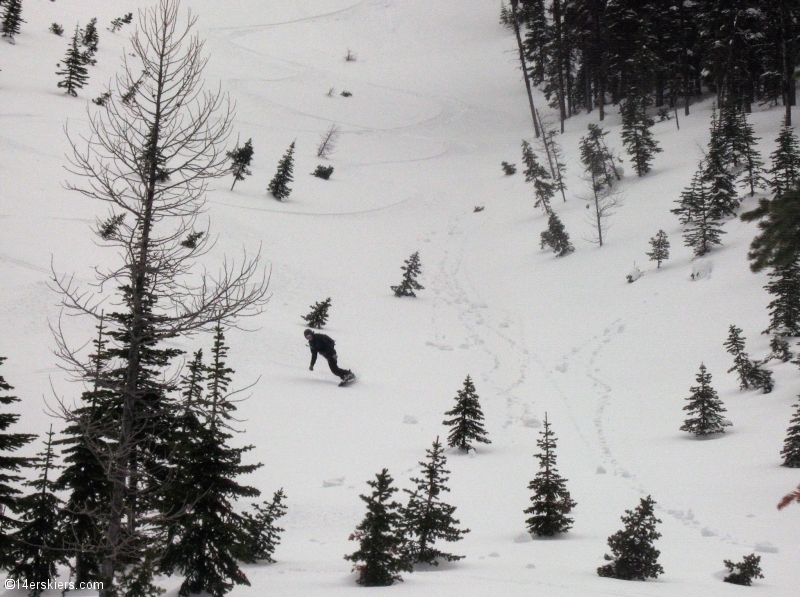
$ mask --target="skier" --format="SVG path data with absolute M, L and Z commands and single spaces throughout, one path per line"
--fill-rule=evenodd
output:
M 316 362 L 318 353 L 322 355 L 328 362 L 331 372 L 340 377 L 342 381 L 340 385 L 344 385 L 354 380 L 356 376 L 349 370 L 340 369 L 337 362 L 338 357 L 335 348 L 335 341 L 328 336 L 320 333 L 315 333 L 310 329 L 306 329 L 303 334 L 308 341 L 312 356 L 309 370 L 312 371 Z

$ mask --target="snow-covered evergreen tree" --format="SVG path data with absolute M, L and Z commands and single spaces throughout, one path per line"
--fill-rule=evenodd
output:
M 457 508 L 441 501 L 441 493 L 451 491 L 447 485 L 449 471 L 445 469 L 446 461 L 442 445 L 437 437 L 430 449 L 426 450 L 427 460 L 419 463 L 422 469 L 422 477 L 412 477 L 411 481 L 417 486 L 415 490 L 403 490 L 409 494 L 409 501 L 402 511 L 403 521 L 402 525 L 405 541 L 403 549 L 406 556 L 412 564 L 423 563 L 438 567 L 439 560 L 456 561 L 464 557 L 441 551 L 433 546 L 437 540 L 452 542 L 461 540 L 470 529 L 458 529 L 460 522 L 452 516 Z
M 800 336 L 800 261 L 796 261 L 786 266 L 775 267 L 768 275 L 771 281 L 764 287 L 774 298 L 768 305 L 770 320 L 770 324 L 764 333 L 772 332 L 780 336 Z
M 492 442 L 486 438 L 487 433 L 483 427 L 482 422 L 484 418 L 479 402 L 479 397 L 469 374 L 465 379 L 463 389 L 459 390 L 456 397 L 456 404 L 452 410 L 446 412 L 445 415 L 454 417 L 442 423 L 452 427 L 448 437 L 448 445 L 466 452 L 473 448 L 471 441 L 488 444 Z
M 708 204 L 708 217 L 712 220 L 719 220 L 728 216 L 733 216 L 740 203 L 735 186 L 735 177 L 729 168 L 731 161 L 731 141 L 725 137 L 720 122 L 713 111 L 711 126 L 711 136 L 703 164 L 702 174 L 701 174 L 703 185 L 706 190 Z
M 656 529 L 656 524 L 661 522 L 654 514 L 655 503 L 650 496 L 641 499 L 638 507 L 633 511 L 627 510 L 622 520 L 626 527 L 609 537 L 607 541 L 612 553 L 603 557 L 611 563 L 597 568 L 598 576 L 626 580 L 645 580 L 649 578 L 655 578 L 664 573 L 663 567 L 657 563 L 660 552 L 654 546 L 654 541 L 662 536 Z
M 21 27 L 21 23 L 26 22 L 21 18 L 22 4 L 22 0 L 5 0 L 3 3 L 4 8 L 2 18 L 0 21 L 0 31 L 3 37 L 8 39 L 10 43 L 14 43 L 14 37 L 20 33 Z
M 230 169 L 234 179 L 231 188 L 232 191 L 236 182 L 245 180 L 245 177 L 252 174 L 249 168 L 253 159 L 254 151 L 252 144 L 252 139 L 248 139 L 242 147 L 237 147 L 225 154 L 231 161 Z
M 569 235 L 566 230 L 563 224 L 554 211 L 551 212 L 548 219 L 548 229 L 542 232 L 540 236 L 540 248 L 544 248 L 548 247 L 559 256 L 564 256 L 573 252 L 574 248 L 570 241 Z
M 81 31 L 77 26 L 62 65 L 62 70 L 57 71 L 56 74 L 64 78 L 57 83 L 57 87 L 65 89 L 66 93 L 75 97 L 77 96 L 77 90 L 83 88 L 86 84 L 88 80 L 88 71 L 86 67 L 87 61 L 85 53 L 81 51 L 79 46 Z
M 402 552 L 403 543 L 401 506 L 398 502 L 392 501 L 392 494 L 398 490 L 392 486 L 393 480 L 387 469 L 383 469 L 376 477 L 374 481 L 367 482 L 374 492 L 370 495 L 359 495 L 367 506 L 367 514 L 348 539 L 359 542 L 359 549 L 353 553 L 345 556 L 346 560 L 354 562 L 353 571 L 358 573 L 357 583 L 363 586 L 387 586 L 402 580 L 399 573 L 403 571 L 411 571 L 411 564 Z
M 790 425 L 787 431 L 787 435 L 784 441 L 784 446 L 781 452 L 783 459 L 783 466 L 794 468 L 800 468 L 800 400 L 794 405 L 794 413 L 790 421 Z
M 390 287 L 397 297 L 402 297 L 407 296 L 416 297 L 415 290 L 421 290 L 425 288 L 416 280 L 417 276 L 421 274 L 421 265 L 419 256 L 419 252 L 414 252 L 408 259 L 404 261 L 405 265 L 400 267 L 404 272 L 402 281 L 399 285 Z
M 777 149 L 770 155 L 771 161 L 771 167 L 768 172 L 769 176 L 768 184 L 776 198 L 795 188 L 800 180 L 800 143 L 792 127 L 787 125 L 785 119 L 777 140 Z
M 36 435 L 17 433 L 8 433 L 7 429 L 18 421 L 19 415 L 6 412 L 0 412 L 0 568 L 7 570 L 11 569 L 16 563 L 14 555 L 15 542 L 11 536 L 14 530 L 18 528 L 20 523 L 11 517 L 11 513 L 16 512 L 20 510 L 19 504 L 21 491 L 12 485 L 22 480 L 18 473 L 31 465 L 30 458 L 11 455 L 35 439 Z M 20 401 L 18 397 L 4 394 L 14 388 L 5 381 L 4 377 L 0 374 L 0 401 L 0 405 L 7 406 Z M 6 357 L 0 357 L 0 366 L 5 361 Z
M 58 565 L 68 563 L 64 548 L 64 533 L 70 530 L 63 526 L 60 519 L 60 507 L 61 501 L 55 493 L 55 470 L 57 466 L 53 449 L 53 433 L 51 424 L 44 449 L 32 462 L 32 467 L 40 471 L 38 477 L 25 483 L 26 486 L 31 487 L 34 491 L 18 500 L 19 516 L 19 528 L 12 536 L 15 546 L 15 566 L 9 570 L 9 578 L 25 579 L 34 585 L 28 594 L 32 597 L 38 597 L 45 589 L 49 580 L 57 577 Z
M 726 411 L 716 392 L 711 386 L 711 374 L 707 372 L 705 365 L 701 364 L 696 380 L 699 385 L 690 388 L 692 395 L 685 399 L 689 402 L 683 409 L 689 413 L 690 417 L 685 420 L 680 430 L 690 432 L 698 436 L 702 436 L 719 433 L 724 433 L 726 427 L 732 424 L 721 415 Z
M 313 306 L 309 307 L 312 309 L 310 313 L 302 317 L 307 323 L 309 327 L 316 329 L 321 329 L 326 324 L 328 316 L 328 310 L 331 305 L 331 297 L 329 297 L 321 302 L 316 302 Z
M 725 582 L 745 586 L 751 586 L 754 579 L 759 578 L 764 578 L 760 565 L 761 557 L 754 554 L 744 556 L 743 562 L 735 563 L 729 560 L 724 560 L 724 564 L 730 573 L 722 580 Z
M 546 214 L 552 213 L 550 202 L 555 193 L 555 188 L 550 175 L 546 168 L 541 165 L 535 155 L 528 141 L 522 140 L 522 159 L 525 166 L 525 182 L 533 182 L 536 200 L 533 207 L 542 207 Z
M 737 134 L 732 143 L 733 152 L 737 156 L 742 169 L 739 178 L 739 185 L 749 191 L 750 196 L 754 195 L 756 190 L 765 188 L 767 184 L 765 176 L 764 163 L 757 148 L 759 138 L 755 137 L 753 126 L 748 122 L 746 112 L 740 109 L 735 112 L 738 125 L 736 129 Z
M 276 173 L 272 179 L 268 186 L 268 190 L 277 200 L 281 201 L 289 196 L 292 190 L 288 185 L 293 181 L 293 175 L 295 142 L 293 141 L 284 155 L 279 162 Z
M 633 163 L 635 171 L 639 177 L 643 176 L 651 170 L 651 163 L 655 154 L 663 151 L 653 137 L 651 129 L 655 121 L 647 115 L 647 107 L 649 103 L 649 98 L 639 87 L 632 89 L 621 107 L 622 123 L 622 137 L 623 143 Z
M 576 505 L 566 487 L 566 480 L 560 476 L 556 467 L 556 438 L 550 428 L 549 422 L 545 413 L 543 427 L 536 445 L 542 450 L 534 456 L 539 460 L 540 470 L 529 484 L 527 488 L 535 493 L 531 498 L 532 505 L 523 512 L 531 516 L 526 520 L 528 531 L 539 536 L 551 536 L 567 532 L 571 527 L 574 520 L 567 516 Z
M 667 235 L 663 230 L 659 230 L 657 234 L 649 240 L 652 250 L 646 254 L 652 261 L 657 261 L 657 268 L 660 268 L 661 263 L 669 258 L 669 250 L 670 244 Z

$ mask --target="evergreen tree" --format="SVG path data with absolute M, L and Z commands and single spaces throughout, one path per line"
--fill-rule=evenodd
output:
M 652 545 L 661 535 L 656 529 L 656 524 L 661 522 L 654 514 L 655 503 L 650 496 L 641 499 L 639 505 L 634 511 L 626 510 L 626 515 L 621 518 L 626 527 L 608 538 L 608 544 L 613 554 L 604 556 L 610 563 L 597 568 L 599 576 L 625 580 L 644 580 L 657 577 L 665 571 L 657 562 L 660 552 Z
M 714 110 L 712 114 L 711 131 L 711 136 L 703 165 L 701 177 L 708 194 L 708 216 L 715 221 L 728 216 L 733 216 L 740 203 L 735 188 L 735 178 L 729 169 L 732 152 L 732 146 L 730 140 L 725 137 L 721 124 Z
M 9 427 L 17 422 L 19 415 L 6 412 L 0 412 L 0 568 L 9 570 L 16 564 L 14 556 L 15 541 L 11 537 L 12 532 L 19 527 L 20 522 L 10 517 L 11 513 L 20 511 L 20 490 L 10 484 L 23 480 L 18 474 L 21 470 L 30 466 L 30 458 L 10 455 L 36 438 L 33 434 L 10 433 L 5 432 Z M 16 396 L 0 395 L 0 404 L 5 406 L 21 401 Z M 6 392 L 13 389 L 0 374 L 0 392 Z M 5 361 L 6 357 L 0 357 L 0 366 Z
M 783 458 L 783 466 L 791 468 L 800 468 L 800 401 L 794 405 L 794 413 L 790 421 L 790 425 L 787 430 L 787 434 L 781 454 Z
M 554 129 L 548 128 L 546 124 L 543 124 L 543 142 L 546 137 L 546 146 L 545 150 L 550 154 L 552 162 L 551 167 L 552 169 L 551 174 L 553 178 L 554 190 L 560 193 L 564 202 L 566 202 L 566 198 L 565 194 L 566 188 L 566 165 L 562 147 L 555 139 L 556 133 Z
M 736 371 L 740 381 L 740 389 L 748 389 L 750 386 L 750 373 L 753 367 L 748 355 L 744 350 L 745 346 L 745 338 L 741 337 L 742 329 L 730 324 L 729 329 L 729 335 L 724 345 L 728 353 L 734 357 L 734 365 L 727 372 Z
M 764 578 L 760 565 L 761 557 L 753 554 L 744 557 L 743 561 L 739 563 L 734 563 L 729 560 L 724 560 L 724 564 L 730 573 L 723 579 L 724 582 L 751 587 L 753 579 L 760 578 Z
M 593 188 L 598 191 L 603 188 L 610 188 L 613 184 L 613 180 L 621 180 L 621 175 L 616 165 L 617 159 L 605 142 L 604 138 L 609 132 L 594 124 L 588 124 L 588 134 L 581 138 L 580 145 L 581 161 Z
M 185 578 L 178 593 L 182 597 L 203 592 L 219 597 L 230 591 L 236 583 L 249 585 L 249 581 L 237 562 L 244 546 L 252 545 L 248 520 L 233 510 L 232 502 L 243 497 L 255 497 L 260 494 L 257 489 L 239 484 L 235 478 L 256 471 L 262 464 L 246 465 L 241 464 L 242 454 L 254 447 L 231 448 L 228 443 L 232 436 L 230 425 L 236 408 L 228 390 L 233 370 L 226 365 L 227 349 L 222 328 L 219 324 L 215 331 L 211 361 L 206 374 L 206 394 L 201 400 L 201 422 L 190 450 L 186 454 L 181 477 L 188 487 L 194 488 L 194 500 L 176 521 L 178 527 L 177 538 L 164 553 L 161 564 L 165 570 L 178 569 Z
M 783 362 L 790 362 L 794 356 L 789 346 L 789 343 L 785 337 L 778 335 L 773 335 L 770 341 L 770 345 L 771 353 L 766 361 L 776 358 Z
M 654 123 L 653 119 L 647 115 L 648 98 L 640 89 L 636 88 L 631 90 L 621 108 L 622 122 L 622 139 L 628 153 L 631 157 L 636 173 L 640 177 L 648 173 L 651 169 L 651 163 L 655 154 L 663 151 L 654 139 L 650 130 Z
M 555 188 L 550 175 L 547 170 L 538 161 L 529 143 L 523 140 L 522 143 L 522 158 L 525 165 L 525 181 L 534 183 L 535 194 L 536 198 L 535 207 L 542 207 L 546 213 L 550 214 L 552 210 L 550 206 L 550 202 L 555 193 Z
M 414 252 L 408 259 L 404 261 L 405 265 L 400 267 L 404 272 L 402 281 L 399 285 L 390 287 L 397 297 L 409 296 L 416 297 L 415 290 L 421 290 L 425 288 L 417 282 L 416 278 L 421 272 L 421 266 L 418 252 Z
M 711 374 L 707 373 L 705 366 L 701 364 L 696 380 L 699 385 L 690 388 L 692 395 L 686 399 L 689 403 L 683 409 L 693 416 L 685 420 L 680 430 L 689 432 L 701 436 L 725 432 L 725 427 L 732 425 L 722 415 L 726 410 L 714 389 L 710 386 Z
M 774 388 L 774 382 L 772 372 L 763 368 L 764 361 L 753 361 L 748 376 L 749 382 L 752 387 L 756 389 L 761 389 L 764 394 L 770 393 Z
M 666 234 L 663 230 L 659 230 L 656 236 L 651 238 L 650 241 L 652 251 L 645 254 L 650 258 L 651 261 L 657 261 L 657 268 L 660 268 L 661 263 L 669 258 L 669 250 L 670 244 Z
M 402 512 L 403 520 L 402 526 L 405 537 L 404 554 L 412 564 L 423 563 L 438 567 L 438 560 L 457 561 L 464 557 L 440 551 L 434 547 L 434 543 L 440 539 L 449 542 L 459 541 L 470 530 L 456 528 L 461 523 L 452 516 L 456 508 L 441 501 L 440 494 L 451 490 L 446 485 L 450 471 L 445 469 L 446 461 L 442 445 L 437 437 L 430 450 L 426 450 L 427 460 L 418 464 L 422 467 L 422 476 L 417 478 L 412 477 L 411 481 L 417 485 L 415 490 L 403 490 L 410 495 L 408 503 Z
M 41 471 L 37 479 L 27 481 L 25 485 L 33 488 L 34 492 L 18 500 L 18 506 L 21 513 L 18 530 L 11 536 L 16 545 L 15 556 L 16 564 L 9 572 L 9 578 L 25 579 L 30 583 L 35 583 L 29 593 L 33 597 L 38 597 L 47 585 L 47 581 L 57 577 L 58 565 L 68 563 L 63 548 L 63 528 L 60 522 L 60 500 L 55 493 L 54 471 L 57 467 L 53 450 L 53 433 L 51 424 L 44 451 L 31 462 L 33 467 Z
M 22 0 L 5 0 L 4 5 L 4 10 L 0 27 L 3 37 L 8 39 L 10 43 L 14 43 L 14 37 L 20 33 L 21 23 L 26 22 L 21 18 Z
M 279 162 L 276 173 L 268 186 L 268 190 L 277 200 L 281 201 L 290 195 L 292 189 L 287 186 L 293 181 L 293 171 L 295 142 L 293 141 L 284 155 Z
M 523 512 L 532 515 L 526 521 L 528 531 L 539 536 L 551 536 L 567 532 L 571 527 L 574 520 L 567 516 L 576 505 L 566 487 L 566 481 L 558 473 L 555 454 L 556 439 L 545 414 L 544 426 L 537 444 L 541 452 L 535 456 L 539 461 L 540 470 L 527 487 L 535 493 L 531 498 L 533 504 Z
M 317 302 L 311 307 L 312 311 L 307 315 L 302 317 L 307 323 L 309 327 L 316 329 L 321 329 L 326 324 L 328 317 L 328 310 L 331 305 L 331 297 L 329 297 L 322 302 Z
M 748 122 L 746 114 L 743 110 L 737 110 L 736 117 L 738 122 L 737 135 L 732 143 L 734 154 L 738 156 L 742 167 L 740 178 L 740 186 L 750 191 L 750 197 L 755 194 L 756 189 L 764 189 L 767 183 L 765 176 L 764 163 L 756 146 L 759 138 L 755 137 L 753 126 Z
M 551 212 L 548 219 L 548 229 L 542 232 L 540 236 L 540 248 L 548 247 L 559 256 L 564 256 L 573 252 L 574 248 L 570 241 L 569 236 L 563 224 L 555 212 Z
M 791 190 L 795 189 L 800 181 L 800 145 L 792 127 L 788 126 L 784 120 L 781 130 L 777 139 L 777 149 L 770 155 L 771 161 L 771 167 L 768 173 L 770 177 L 768 184 L 776 199 Z
M 252 144 L 252 139 L 248 139 L 242 147 L 237 147 L 233 150 L 225 154 L 232 161 L 230 169 L 234 179 L 231 189 L 232 191 L 236 182 L 245 180 L 245 176 L 253 174 L 249 169 L 253 157 L 254 151 Z
M 261 561 L 271 563 L 275 561 L 272 557 L 276 548 L 280 542 L 280 534 L 285 530 L 276 525 L 275 521 L 285 515 L 287 507 L 283 502 L 285 495 L 282 488 L 273 494 L 273 499 L 269 502 L 265 501 L 261 504 L 253 504 L 255 515 L 248 512 L 243 513 L 245 527 L 249 536 L 249 540 L 243 547 L 242 552 L 237 558 L 247 563 L 255 563 Z
M 484 429 L 481 422 L 484 418 L 479 402 L 479 397 L 476 393 L 472 380 L 469 375 L 465 378 L 463 390 L 458 390 L 455 407 L 444 414 L 455 418 L 443 421 L 444 425 L 453 427 L 448 437 L 448 445 L 466 452 L 473 448 L 471 441 L 488 444 L 492 442 L 485 437 L 487 433 Z
M 60 88 L 64 88 L 69 95 L 76 97 L 78 89 L 82 89 L 88 81 L 88 71 L 86 67 L 87 60 L 85 54 L 79 50 L 80 34 L 80 28 L 76 26 L 76 29 L 64 60 L 62 70 L 57 71 L 56 74 L 65 77 L 56 85 Z
M 400 512 L 401 506 L 398 502 L 390 501 L 397 488 L 392 486 L 393 480 L 387 469 L 383 469 L 376 477 L 376 481 L 367 481 L 368 485 L 373 488 L 373 494 L 359 496 L 367 505 L 367 514 L 348 539 L 359 542 L 359 549 L 353 553 L 345 556 L 346 560 L 354 562 L 353 570 L 359 574 L 357 583 L 363 586 L 388 586 L 402 580 L 399 573 L 403 571 L 411 571 L 411 565 L 402 552 L 403 539 L 400 526 L 402 521 Z
M 752 271 L 758 272 L 767 267 L 777 268 L 782 267 L 789 267 L 800 259 L 800 189 L 792 189 L 782 193 L 771 200 L 761 199 L 757 208 L 740 216 L 743 221 L 757 221 L 760 232 L 751 243 L 748 257 L 751 261 L 750 267 Z
M 686 226 L 683 237 L 686 245 L 693 248 L 695 256 L 699 257 L 710 251 L 713 246 L 721 244 L 720 236 L 725 233 L 721 228 L 717 218 L 712 215 L 714 211 L 710 189 L 702 172 L 698 171 L 694 176 L 690 187 L 684 190 L 681 195 L 680 206 L 671 212 L 678 214 L 682 224 Z
M 81 41 L 83 46 L 86 47 L 86 52 L 84 53 L 85 59 L 88 64 L 95 65 L 96 61 L 93 57 L 98 50 L 99 36 L 97 29 L 97 18 L 92 18 L 83 31 Z
M 516 164 L 511 164 L 502 160 L 501 167 L 505 175 L 509 176 L 515 174 L 517 170 L 516 168 Z
M 770 323 L 764 333 L 774 332 L 776 335 L 793 337 L 800 336 L 800 259 L 787 266 L 775 267 L 768 275 L 771 280 L 764 288 L 767 292 L 775 297 L 768 305 L 770 319 Z

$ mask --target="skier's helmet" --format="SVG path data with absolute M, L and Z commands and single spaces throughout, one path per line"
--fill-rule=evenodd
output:
M 307 339 L 311 339 L 313 336 L 313 331 L 310 329 L 305 329 L 304 332 L 304 337 Z

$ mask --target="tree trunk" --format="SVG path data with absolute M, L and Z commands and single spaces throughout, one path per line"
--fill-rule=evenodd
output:
M 519 25 L 517 7 L 519 0 L 511 0 L 512 14 L 513 24 L 519 52 L 519 56 L 528 98 L 531 115 L 534 127 L 535 135 L 537 138 L 541 135 L 536 117 L 534 104 L 532 94 L 532 90 L 526 64 L 523 45 L 519 29 Z

